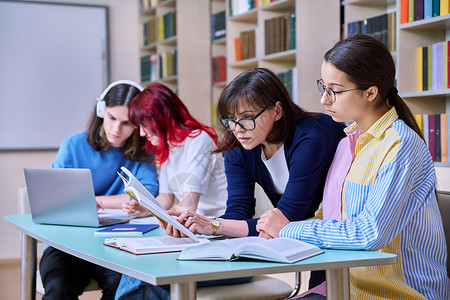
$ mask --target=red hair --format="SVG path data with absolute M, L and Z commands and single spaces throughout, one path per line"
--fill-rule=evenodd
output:
M 203 130 L 211 137 L 217 146 L 218 136 L 214 129 L 200 123 L 191 115 L 186 107 L 175 93 L 170 89 L 164 85 L 159 83 L 153 83 L 148 86 L 132 100 L 129 106 L 129 118 L 132 123 L 137 126 L 144 127 L 152 133 L 159 137 L 159 145 L 155 146 L 148 141 L 144 144 L 144 149 L 155 154 L 155 163 L 163 164 L 168 159 L 170 147 L 176 147 L 188 137 L 197 137 Z

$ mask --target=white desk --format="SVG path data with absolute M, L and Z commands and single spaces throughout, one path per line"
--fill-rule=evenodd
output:
M 95 236 L 94 232 L 99 229 L 93 228 L 36 224 L 32 220 L 30 215 L 12 215 L 3 217 L 8 223 L 22 232 L 22 263 L 21 300 L 34 299 L 35 293 L 36 253 L 36 240 L 41 241 L 65 252 L 91 262 L 134 277 L 154 285 L 171 284 L 171 299 L 195 299 L 197 281 L 210 280 L 269 274 L 326 269 L 328 299 L 349 299 L 349 268 L 354 267 L 390 264 L 397 263 L 397 255 L 367 251 L 326 250 L 323 254 L 291 264 L 287 264 L 256 261 L 177 261 L 178 253 L 168 253 L 136 256 L 124 251 L 102 245 L 105 237 Z M 144 236 L 165 235 L 162 229 L 155 229 Z

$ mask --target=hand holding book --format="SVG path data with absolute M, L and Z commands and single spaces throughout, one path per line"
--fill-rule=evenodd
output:
M 128 181 L 123 175 L 119 174 L 123 181 L 125 186 L 124 191 L 146 209 L 160 221 L 164 224 L 169 224 L 177 229 L 181 232 L 186 236 L 197 242 L 198 242 L 198 238 L 188 229 L 177 221 L 173 216 L 169 215 L 165 209 L 156 199 L 137 179 L 129 170 L 122 166 L 121 170 L 127 174 L 129 178 Z

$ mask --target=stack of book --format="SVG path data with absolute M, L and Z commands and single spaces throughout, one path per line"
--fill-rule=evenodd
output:
M 450 0 L 401 0 L 400 11 L 401 9 L 400 24 L 426 19 L 442 15 L 450 14 Z
M 433 161 L 438 162 L 449 162 L 449 148 L 450 134 L 448 118 L 448 114 L 416 114 L 414 116 L 423 134 L 425 141 L 429 148 Z
M 176 11 L 172 11 L 157 17 L 157 31 L 158 41 L 161 41 L 167 39 L 176 35 Z
M 284 51 L 296 48 L 296 18 L 295 14 L 288 14 L 264 20 L 265 47 L 265 55 Z
M 158 55 L 159 73 L 159 78 L 166 78 L 172 76 L 177 75 L 177 51 L 178 50 L 174 49 L 173 50 L 162 53 Z
M 150 19 L 150 20 L 144 23 L 143 24 L 143 47 L 156 43 L 156 20 L 154 19 Z
M 347 24 L 348 36 L 351 36 L 357 34 L 364 34 L 369 35 L 384 43 L 390 51 L 396 51 L 396 12 L 391 12 L 374 17 L 362 20 L 351 22 Z
M 255 34 L 256 29 L 254 30 L 244 31 L 240 32 L 240 36 L 234 39 L 235 50 L 236 60 L 237 61 L 243 60 L 256 57 L 256 45 L 255 40 L 256 32 Z
M 440 42 L 427 46 L 418 48 L 418 91 L 439 90 L 450 88 L 449 77 L 449 65 L 450 61 L 449 58 L 450 54 L 449 49 L 449 41 L 443 41 L 445 42 Z

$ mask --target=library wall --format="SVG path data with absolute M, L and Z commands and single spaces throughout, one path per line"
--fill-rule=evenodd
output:
M 135 31 L 139 24 L 136 16 L 138 12 L 138 1 L 109 0 L 79 0 L 75 1 L 71 0 L 46 0 L 41 2 L 50 2 L 86 4 L 105 5 L 109 6 L 110 38 L 110 77 L 112 81 L 123 79 L 130 79 L 135 81 L 139 81 L 139 34 Z M 2 207 L 0 217 L 18 213 L 17 193 L 19 187 L 25 184 L 23 172 L 23 167 L 48 167 L 54 159 L 56 155 L 56 151 L 0 151 L 0 163 L 2 170 L 0 177 L 0 206 Z M 7 247 L 0 247 L 0 260 L 7 259 L 20 259 L 20 232 L 2 221 L 0 224 L 0 231 Z M 23 123 L 27 120 L 21 120 Z M 85 113 L 90 114 L 90 111 Z

